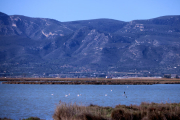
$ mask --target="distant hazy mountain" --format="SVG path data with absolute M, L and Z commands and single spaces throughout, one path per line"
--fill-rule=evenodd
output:
M 110 72 L 144 72 L 153 73 L 154 75 L 159 74 L 171 73 L 180 74 L 180 16 L 167 16 L 146 20 L 135 20 L 130 22 L 126 22 L 109 19 L 101 19 L 65 22 L 60 22 L 52 19 L 40 18 L 33 18 L 17 15 L 10 16 L 0 12 L 0 73 L 24 73 L 29 74 L 58 73 L 81 72 L 93 72 L 97 71 Z

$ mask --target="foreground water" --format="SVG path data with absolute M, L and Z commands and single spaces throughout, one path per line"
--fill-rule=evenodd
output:
M 101 106 L 109 106 L 114 107 L 119 104 L 129 105 L 134 104 L 138 105 L 142 102 L 157 102 L 155 103 L 167 102 L 171 103 L 173 102 L 180 103 L 180 85 L 176 84 L 169 84 L 147 85 L 26 85 L 0 84 L 0 118 L 7 117 L 13 119 L 27 118 L 32 116 L 42 118 L 42 119 L 51 120 L 55 109 L 60 100 L 67 103 L 75 103 L 84 105 L 88 105 L 93 104 Z

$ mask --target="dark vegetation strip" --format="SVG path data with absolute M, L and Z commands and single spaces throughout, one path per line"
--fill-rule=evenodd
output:
M 5 78 L 0 78 L 0 81 L 4 81 L 3 84 L 73 84 L 77 85 L 81 84 L 102 85 L 144 85 L 161 84 L 180 84 L 180 79 L 172 79 L 160 78 L 162 79 L 156 78 L 149 79 L 143 78 L 138 78 L 120 79 L 100 79 L 100 78 L 95 79 L 83 78 L 85 79 L 79 78 L 80 79 L 76 78 Z
M 22 119 L 22 120 L 44 120 L 37 117 L 31 117 L 26 119 Z M 0 120 L 13 120 L 13 119 L 7 118 L 5 117 L 5 118 L 0 118 Z M 21 120 L 21 119 L 20 120 Z

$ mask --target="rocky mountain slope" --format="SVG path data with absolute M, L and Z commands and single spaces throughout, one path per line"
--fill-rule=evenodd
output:
M 102 71 L 106 73 L 113 72 L 126 72 L 141 73 L 144 71 L 156 75 L 156 73 L 160 74 L 171 73 L 179 74 L 180 70 L 180 16 L 167 16 L 146 20 L 135 20 L 130 22 L 126 22 L 109 19 L 101 19 L 65 22 L 60 22 L 52 19 L 40 18 L 33 18 L 17 15 L 10 16 L 0 12 L 0 73 L 16 73 L 37 74 L 56 73 L 85 72 L 93 72 Z

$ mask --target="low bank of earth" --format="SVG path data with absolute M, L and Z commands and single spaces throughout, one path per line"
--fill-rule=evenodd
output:
M 180 84 L 180 79 L 176 79 L 158 78 L 148 78 L 142 77 L 144 78 L 135 78 L 117 79 L 113 79 L 95 78 L 0 78 L 0 81 L 3 81 L 2 84 L 76 84 L 74 85 L 83 84 L 102 85 L 144 85 L 161 84 Z

